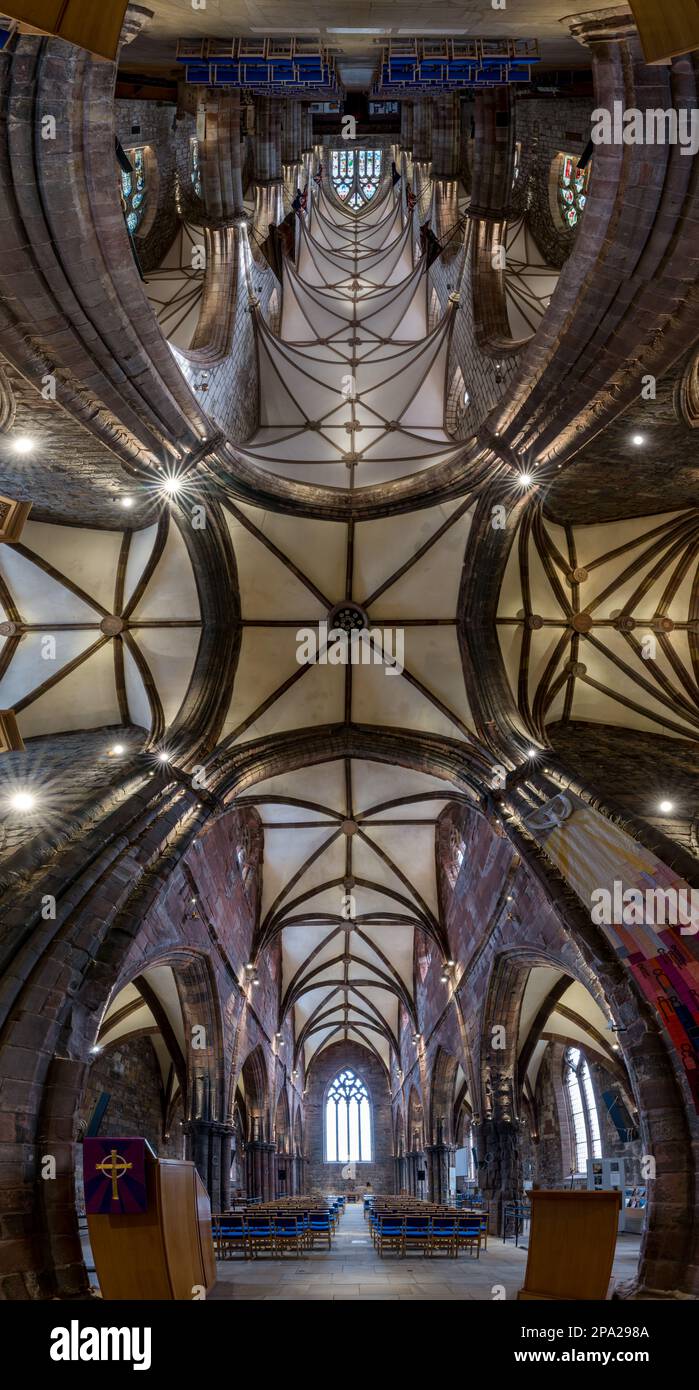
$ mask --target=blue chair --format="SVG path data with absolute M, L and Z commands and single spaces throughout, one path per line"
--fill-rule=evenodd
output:
M 229 1259 L 234 1251 L 242 1251 L 245 1258 L 249 1257 L 249 1244 L 244 1215 L 220 1214 L 212 1217 L 212 1233 L 216 1257 L 223 1259 Z
M 423 1254 L 427 1254 L 428 1250 L 430 1233 L 430 1216 L 421 1215 L 410 1212 L 405 1219 L 403 1247 L 403 1254 L 409 1248 L 415 1248 L 422 1249 Z
M 456 1257 L 458 1253 L 457 1232 L 457 1216 L 435 1216 L 431 1218 L 430 1234 L 428 1252 L 431 1257 L 437 1249 L 445 1252 L 452 1257 Z
M 393 1250 L 402 1255 L 403 1251 L 404 1217 L 397 1215 L 382 1215 L 377 1218 L 376 1242 L 379 1254 L 383 1258 L 384 1249 Z
M 305 1243 L 305 1234 L 302 1221 L 297 1214 L 277 1213 L 274 1219 L 275 1243 L 277 1252 L 283 1254 L 286 1249 L 290 1250 L 297 1255 Z
M 311 1210 L 309 1214 L 309 1226 L 310 1244 L 311 1248 L 315 1248 L 316 1240 L 327 1241 L 327 1248 L 331 1249 L 332 1240 L 331 1227 L 331 1221 L 329 1212 L 321 1212 Z
M 479 1258 L 482 1232 L 482 1218 L 478 1215 L 459 1214 L 457 1225 L 457 1251 L 461 1248 L 468 1248 L 471 1254 L 475 1248 L 478 1259 Z
M 255 1216 L 249 1215 L 246 1221 L 246 1226 L 251 1254 L 254 1258 L 262 1251 L 268 1251 L 273 1255 L 276 1249 L 274 1219 L 272 1215 L 263 1215 Z

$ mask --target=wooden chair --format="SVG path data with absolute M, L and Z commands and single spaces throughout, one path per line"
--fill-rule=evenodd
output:
M 379 1255 L 383 1258 L 384 1249 L 392 1250 L 399 1254 L 403 1253 L 404 1218 L 400 1215 L 380 1215 L 378 1219 L 376 1238 L 376 1243 Z
M 271 1254 L 275 1253 L 276 1247 L 274 1219 L 270 1214 L 249 1215 L 246 1220 L 246 1226 L 251 1256 L 255 1257 L 262 1251 L 267 1251 Z
M 324 1212 L 311 1210 L 309 1216 L 309 1225 L 310 1247 L 315 1248 L 316 1240 L 323 1242 L 327 1241 L 327 1248 L 331 1250 L 332 1242 L 331 1221 L 329 1212 Z
M 430 1223 L 431 1219 L 429 1215 L 417 1214 L 411 1211 L 406 1215 L 405 1220 L 403 1242 L 403 1255 L 408 1248 L 420 1248 L 425 1256 L 428 1252 L 430 1233 Z
M 428 1253 L 431 1257 L 436 1251 L 442 1251 L 455 1258 L 458 1254 L 457 1227 L 457 1216 L 435 1216 L 431 1217 Z
M 285 1250 L 290 1250 L 296 1254 L 306 1245 L 305 1233 L 302 1219 L 295 1213 L 278 1214 L 274 1218 L 275 1243 L 277 1252 L 283 1255 Z
M 459 1214 L 457 1221 L 457 1253 L 460 1248 L 468 1249 L 471 1254 L 475 1248 L 478 1259 L 480 1255 L 481 1237 L 482 1233 L 480 1217 L 466 1214 Z

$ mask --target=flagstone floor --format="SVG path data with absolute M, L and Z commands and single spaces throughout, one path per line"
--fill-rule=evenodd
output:
M 239 1256 L 218 1263 L 219 1280 L 208 1298 L 216 1300 L 415 1300 L 490 1300 L 496 1297 L 515 1299 L 524 1281 L 527 1251 L 497 1238 L 489 1238 L 488 1251 L 481 1251 L 480 1259 L 462 1252 L 456 1260 L 441 1255 L 429 1259 L 414 1253 L 403 1259 L 392 1254 L 380 1258 L 373 1247 L 360 1205 L 347 1207 L 330 1251 L 317 1249 L 300 1260 L 291 1255 L 244 1260 Z M 613 1270 L 613 1283 L 631 1279 L 637 1268 L 640 1236 L 619 1235 Z

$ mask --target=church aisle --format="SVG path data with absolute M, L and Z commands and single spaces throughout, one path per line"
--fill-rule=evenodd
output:
M 524 1281 L 526 1250 L 493 1238 L 478 1260 L 464 1253 L 455 1260 L 440 1255 L 430 1259 L 414 1255 L 401 1259 L 394 1255 L 378 1256 L 373 1247 L 360 1203 L 348 1206 L 330 1251 L 314 1250 L 303 1259 L 258 1257 L 254 1260 L 234 1259 L 217 1263 L 218 1281 L 208 1298 L 216 1300 L 383 1300 L 492 1300 L 495 1286 L 504 1286 L 506 1299 L 515 1299 Z M 631 1278 L 637 1269 L 639 1237 L 625 1236 L 619 1238 L 613 1269 L 615 1282 Z

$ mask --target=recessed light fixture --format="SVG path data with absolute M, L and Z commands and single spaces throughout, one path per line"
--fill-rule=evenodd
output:
M 468 407 L 470 403 L 470 395 L 468 389 L 464 390 L 464 395 L 463 400 L 464 406 Z
M 20 791 L 13 794 L 9 800 L 9 804 L 12 809 L 18 811 L 28 811 L 32 809 L 36 802 L 36 798 L 31 792 Z
M 120 499 L 120 504 L 123 508 L 128 509 L 132 508 L 134 504 L 133 502 L 133 498 L 129 496 L 125 496 Z
M 182 480 L 176 476 L 172 475 L 163 482 L 163 489 L 167 492 L 169 496 L 175 496 L 180 492 L 182 485 Z
M 634 446 L 639 447 L 643 445 L 646 441 L 646 437 L 638 432 L 631 437 L 631 441 Z
M 169 763 L 171 756 L 169 752 L 165 750 L 163 750 L 158 753 L 158 760 L 162 763 Z
M 519 481 L 520 485 L 524 488 L 531 486 L 533 479 L 531 474 L 527 473 L 523 473 L 519 475 Z
M 20 454 L 27 454 L 33 451 L 35 444 L 33 439 L 28 436 L 22 435 L 12 440 L 12 447 L 14 451 Z
M 530 748 L 527 753 L 527 757 L 530 759 L 536 758 L 538 750 L 534 748 Z
M 668 814 L 672 812 L 674 808 L 674 803 L 669 800 L 664 800 L 660 802 L 659 807 L 660 812 L 664 814 Z
M 110 750 L 110 754 L 113 756 L 121 756 L 125 751 L 125 746 L 122 744 L 115 744 Z

